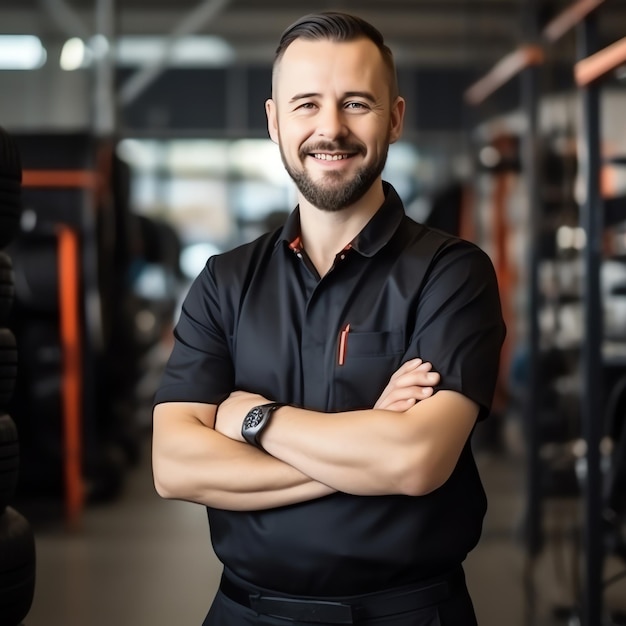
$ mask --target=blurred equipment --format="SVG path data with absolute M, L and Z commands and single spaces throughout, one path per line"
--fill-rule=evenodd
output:
M 114 140 L 97 138 L 88 133 L 16 135 L 24 168 L 24 208 L 20 230 L 10 247 L 14 278 L 12 329 L 20 347 L 17 385 L 11 411 L 20 429 L 21 454 L 18 496 L 33 506 L 32 514 L 48 516 L 60 508 L 69 527 L 78 528 L 86 504 L 117 499 L 123 488 L 127 471 L 137 463 L 151 422 L 146 417 L 163 360 L 152 352 L 171 328 L 183 280 L 179 265 L 180 245 L 177 234 L 168 224 L 133 214 L 130 205 L 130 173 L 128 165 L 117 156 Z
M 28 520 L 10 505 L 13 501 L 18 480 L 20 463 L 18 427 L 7 411 L 15 388 L 18 361 L 16 340 L 12 331 L 6 327 L 12 310 L 14 291 L 14 278 L 11 258 L 4 252 L 0 250 L 0 626 L 18 626 L 30 611 L 34 595 L 36 558 L 34 535 Z M 8 244 L 15 233 L 21 209 L 21 165 L 18 151 L 12 138 L 0 127 L 0 248 Z

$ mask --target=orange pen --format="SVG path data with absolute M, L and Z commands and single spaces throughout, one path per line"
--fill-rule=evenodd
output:
M 350 324 L 347 324 L 340 334 L 339 340 L 338 359 L 338 365 L 344 365 L 347 352 L 347 345 L 348 335 L 350 328 Z

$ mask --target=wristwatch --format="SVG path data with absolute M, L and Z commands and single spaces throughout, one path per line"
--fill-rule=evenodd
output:
M 272 413 L 279 408 L 286 405 L 283 403 L 269 403 L 253 407 L 247 414 L 243 421 L 241 433 L 245 441 L 254 446 L 262 450 L 264 450 L 259 440 L 260 436 L 269 423 Z

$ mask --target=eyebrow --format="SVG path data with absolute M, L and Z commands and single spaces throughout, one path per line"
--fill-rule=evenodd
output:
M 351 91 L 344 94 L 344 98 L 355 97 L 360 97 L 365 99 L 373 103 L 377 102 L 377 100 L 373 94 L 369 92 L 363 91 Z M 302 99 L 305 99 L 315 97 L 321 97 L 322 94 L 314 92 L 310 92 L 304 93 L 297 94 L 292 97 L 289 102 L 292 103 Z

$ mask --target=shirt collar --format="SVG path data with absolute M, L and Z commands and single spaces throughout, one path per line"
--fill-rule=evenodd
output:
M 392 185 L 383 181 L 385 200 L 380 208 L 355 238 L 347 245 L 364 256 L 369 257 L 374 256 L 382 247 L 386 245 L 398 228 L 405 214 L 402 202 Z M 300 219 L 299 206 L 297 206 L 287 219 L 277 243 L 284 240 L 292 249 L 300 246 Z

